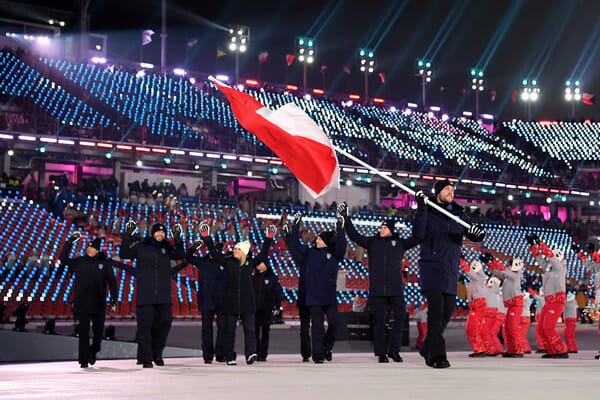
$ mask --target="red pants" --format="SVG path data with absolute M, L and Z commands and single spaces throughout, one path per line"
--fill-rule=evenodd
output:
M 564 334 L 567 347 L 569 352 L 578 352 L 577 344 L 575 338 L 575 333 L 577 318 L 566 318 L 565 321 L 565 329 Z
M 507 353 L 514 354 L 524 354 L 525 350 L 525 347 L 522 341 L 522 336 L 519 327 L 520 320 L 523 309 L 523 299 L 522 295 L 518 295 L 518 296 L 504 302 L 507 311 L 504 323 L 504 335 L 506 350 Z
M 545 296 L 545 300 L 546 302 L 543 308 L 541 317 L 542 327 L 542 341 L 548 354 L 562 354 L 568 352 L 567 347 L 558 334 L 555 328 L 563 311 L 566 300 L 565 292 L 560 292 L 553 295 Z
M 417 322 L 418 336 L 416 344 L 416 349 L 420 349 L 422 343 L 426 335 L 427 329 L 427 322 Z
M 470 310 L 466 325 L 466 335 L 474 353 L 486 352 L 486 348 L 483 330 L 483 320 L 486 310 L 486 298 L 479 298 L 470 302 Z
M 499 354 L 504 352 L 503 348 L 498 337 L 498 333 L 501 327 L 504 316 L 496 310 L 498 308 L 487 308 L 483 320 L 482 328 L 485 346 L 487 354 Z M 498 313 L 499 314 L 503 317 L 500 321 L 497 317 Z
M 534 327 L 537 346 L 538 351 L 539 350 L 545 350 L 544 344 L 542 338 L 542 322 L 543 308 L 540 313 L 536 314 L 536 320 L 535 327 Z
M 531 352 L 531 348 L 527 338 L 527 333 L 531 323 L 531 319 L 529 316 L 525 317 L 521 316 L 520 321 L 520 325 L 519 327 L 521 335 L 522 342 L 524 346 L 525 350 L 525 352 Z

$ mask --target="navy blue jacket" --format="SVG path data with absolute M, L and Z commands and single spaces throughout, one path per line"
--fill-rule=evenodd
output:
M 273 271 L 269 265 L 262 274 L 255 270 L 252 280 L 256 306 L 256 310 L 255 323 L 265 325 L 272 323 L 272 310 L 281 306 L 282 298 L 282 289 L 278 277 Z
M 190 263 L 198 269 L 198 278 L 197 301 L 199 310 L 215 310 L 219 308 L 222 303 L 225 289 L 225 279 L 224 268 L 207 256 L 203 257 L 194 257 L 190 249 L 186 254 L 186 261 Z
M 339 231 L 337 234 L 336 245 L 334 249 L 330 247 L 318 248 L 301 244 L 298 233 L 298 229 L 293 229 L 290 238 L 290 244 L 293 249 L 306 257 L 306 306 L 324 306 L 337 304 L 337 291 L 336 291 L 338 267 L 339 262 L 343 259 L 346 248 L 346 243 L 344 231 Z
M 73 313 L 105 313 L 106 309 L 107 282 L 110 293 L 111 300 L 117 301 L 117 291 L 116 282 L 112 266 L 118 263 L 107 258 L 105 254 L 101 252 L 94 257 L 87 256 L 72 258 L 68 257 L 72 247 L 72 242 L 67 242 L 63 247 L 59 258 L 62 265 L 67 265 L 69 273 L 74 273 L 73 308 Z
M 301 307 L 306 305 L 306 255 L 301 253 L 295 248 L 291 245 L 291 234 L 289 237 L 285 237 L 284 240 L 290 254 L 295 263 L 299 273 L 297 293 L 298 295 L 298 303 Z M 292 230 L 296 230 L 296 236 L 299 237 L 299 225 L 293 225 Z
M 406 239 L 400 238 L 396 233 L 389 237 L 382 237 L 378 234 L 374 236 L 364 236 L 358 233 L 353 224 L 351 218 L 347 217 L 344 224 L 348 235 L 350 239 L 360 246 L 364 247 L 368 251 L 369 281 L 369 296 L 403 296 L 404 292 L 403 274 L 402 265 L 405 251 L 419 244 L 425 233 L 425 220 L 421 219 L 418 225 L 413 225 L 413 236 Z
M 461 225 L 435 210 L 428 207 L 420 207 L 415 218 L 415 225 L 419 225 L 426 221 L 425 235 L 422 239 L 419 263 L 420 282 L 422 291 L 433 290 L 456 295 L 457 291 L 460 266 L 461 249 L 463 237 L 467 230 Z M 464 219 L 462 207 L 453 202 L 450 207 L 450 212 Z
M 183 260 L 185 256 L 182 243 L 171 246 L 167 240 L 156 242 L 153 238 L 147 237 L 144 240 L 135 242 L 133 239 L 123 238 L 122 244 L 119 252 L 119 256 L 124 259 L 136 259 L 135 275 L 136 289 L 136 305 L 161 304 L 172 304 L 171 281 L 173 271 L 171 267 L 171 260 Z
M 256 310 L 252 282 L 252 273 L 257 265 L 264 260 L 265 261 L 273 239 L 265 238 L 260 253 L 254 258 L 249 254 L 244 265 L 240 265 L 240 260 L 234 258 L 231 254 L 225 255 L 217 250 L 210 236 L 201 238 L 207 246 L 213 260 L 218 264 L 224 268 L 225 283 L 225 287 L 223 299 L 220 310 L 224 315 L 254 314 Z

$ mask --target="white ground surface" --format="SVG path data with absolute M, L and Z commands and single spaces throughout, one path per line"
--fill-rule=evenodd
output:
M 437 371 L 427 367 L 416 353 L 404 353 L 404 363 L 377 364 L 373 356 L 365 353 L 334 353 L 334 361 L 321 365 L 300 362 L 299 355 L 280 354 L 270 355 L 267 362 L 246 366 L 240 356 L 236 367 L 217 363 L 206 366 L 200 358 L 166 359 L 166 366 L 143 369 L 132 360 L 98 360 L 95 366 L 82 370 L 76 362 L 0 364 L 0 399 L 48 399 L 52 398 L 103 399 L 266 399 L 407 399 L 569 399 L 597 399 L 600 374 L 600 360 L 594 360 L 595 351 L 583 351 L 565 360 L 547 360 L 534 353 L 522 359 L 507 359 L 497 358 L 469 359 L 466 352 L 448 353 L 452 368 Z

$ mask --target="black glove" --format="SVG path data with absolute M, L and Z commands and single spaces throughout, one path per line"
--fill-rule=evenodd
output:
M 539 244 L 541 241 L 539 237 L 536 235 L 538 234 L 532 233 L 531 236 L 534 242 L 534 244 Z
M 76 242 L 81 239 L 81 233 L 78 231 L 74 231 L 71 236 L 68 238 L 68 242 L 71 244 L 75 243 Z
M 419 207 L 421 207 L 425 205 L 427 200 L 427 197 L 422 190 L 420 190 L 414 194 L 415 198 L 416 201 Z
M 581 249 L 577 244 L 572 244 L 571 246 L 571 250 L 575 253 L 577 254 L 578 253 L 582 250 Z
M 465 235 L 467 238 L 473 242 L 479 242 L 483 240 L 485 236 L 485 232 L 483 228 L 478 225 L 473 224 L 468 230 Z
M 126 223 L 125 228 L 124 236 L 129 239 L 132 238 L 137 228 L 136 222 L 132 220 L 131 220 Z
M 343 231 L 344 227 L 344 224 L 345 220 L 343 216 L 339 216 L 338 218 L 337 216 L 336 227 L 336 232 L 338 232 Z
M 479 260 L 484 264 L 486 264 L 492 261 L 493 261 L 494 257 L 489 252 L 483 253 L 485 254 L 480 255 Z
M 199 230 L 199 231 L 202 238 L 204 238 L 208 237 L 210 233 L 209 234 L 210 229 L 209 225 L 204 221 L 200 223 Z
M 589 243 L 587 246 L 587 250 L 589 254 L 593 253 L 595 249 L 594 243 Z
M 181 243 L 182 241 L 183 228 L 182 228 L 181 224 L 177 223 L 171 229 L 171 233 L 176 243 Z
M 282 228 L 282 231 L 285 236 L 288 237 L 291 235 L 291 228 L 289 223 L 285 223 Z
M 115 300 L 111 300 L 110 303 L 110 307 L 113 312 L 116 312 L 117 310 L 117 302 Z
M 535 245 L 535 241 L 532 235 L 531 234 L 527 234 L 526 236 L 525 234 L 525 238 L 528 244 L 531 246 Z
M 348 216 L 348 207 L 346 203 L 344 201 L 337 206 L 337 210 L 338 214 L 344 218 L 347 218 Z
M 281 307 L 279 307 L 275 306 L 272 311 L 272 316 L 278 318 L 282 313 Z
M 199 249 L 200 249 L 203 243 L 202 241 L 194 241 L 190 249 L 191 253 L 192 254 L 193 254 Z
M 294 215 L 294 225 L 296 225 L 300 224 L 301 221 L 303 216 L 301 212 L 296 212 Z

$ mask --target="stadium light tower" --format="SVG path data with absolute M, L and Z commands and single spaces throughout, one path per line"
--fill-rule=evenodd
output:
M 531 113 L 532 103 L 535 103 L 539 99 L 540 89 L 537 85 L 537 80 L 534 79 L 530 81 L 527 79 L 523 79 L 522 84 L 523 88 L 521 94 L 521 99 L 527 104 L 528 116 L 528 120 L 531 120 Z
M 485 87 L 484 71 L 473 67 L 470 71 L 471 83 L 471 88 L 475 93 L 475 101 L 476 105 L 475 120 L 478 121 L 479 119 L 479 93 L 483 91 Z
M 420 59 L 416 61 L 415 76 L 421 77 L 422 91 L 422 102 L 423 108 L 425 111 L 426 103 L 426 85 L 431 82 L 433 75 L 433 71 L 431 61 L 427 60 Z
M 580 84 L 579 80 L 572 82 L 568 79 L 565 83 L 565 94 L 564 96 L 566 101 L 571 103 L 571 117 L 574 121 L 575 117 L 575 104 L 581 100 Z
M 365 48 L 360 48 L 358 51 L 358 59 L 360 67 L 360 71 L 364 73 L 364 103 L 367 104 L 368 100 L 368 75 L 374 72 L 376 61 L 374 57 L 374 50 Z
M 307 73 L 307 65 L 314 63 L 316 56 L 315 42 L 314 38 L 302 37 L 297 37 L 295 42 L 296 44 L 296 54 L 299 62 L 303 63 L 303 92 L 306 93 Z
M 235 53 L 235 84 L 239 83 L 239 57 L 240 53 L 245 53 L 248 48 L 250 38 L 250 34 L 249 27 L 241 25 L 230 25 L 228 33 L 229 34 L 228 47 L 229 51 Z

